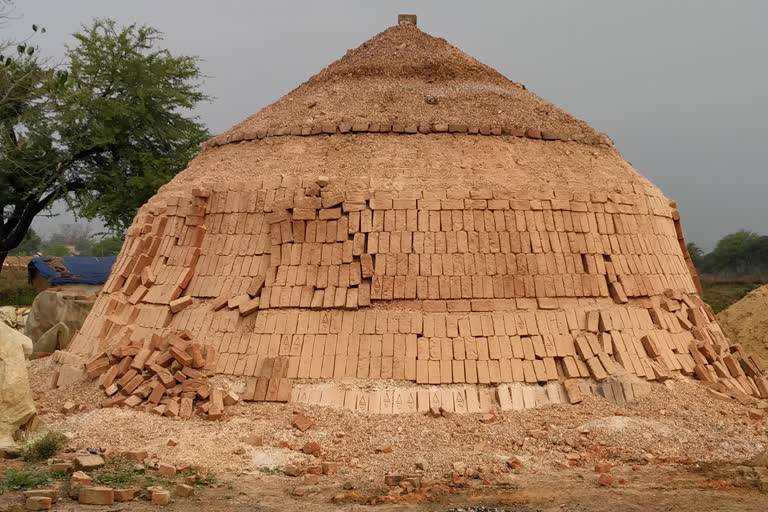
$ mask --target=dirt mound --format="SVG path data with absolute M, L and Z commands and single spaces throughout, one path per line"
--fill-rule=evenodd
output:
M 411 25 L 392 27 L 375 36 L 330 65 L 291 92 L 226 133 L 269 131 L 292 126 L 367 120 L 378 123 L 453 123 L 457 124 L 532 127 L 584 139 L 600 135 L 584 123 L 530 92 L 521 84 L 511 81 L 492 68 L 471 57 L 441 38 L 434 37 Z
M 764 285 L 748 294 L 742 299 L 717 315 L 721 326 L 734 343 L 741 343 L 748 351 L 756 353 L 764 360 L 768 360 L 768 285 Z

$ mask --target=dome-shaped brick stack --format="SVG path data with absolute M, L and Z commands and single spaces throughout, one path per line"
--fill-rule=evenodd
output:
M 140 353 L 149 363 L 185 367 L 186 354 L 170 354 L 190 338 L 203 347 L 194 354 L 198 373 L 246 377 L 245 400 L 294 400 L 378 412 L 404 412 L 436 407 L 461 412 L 488 409 L 494 400 L 504 409 L 578 398 L 580 392 L 596 390 L 614 400 L 630 399 L 652 380 L 663 380 L 674 374 L 695 375 L 718 391 L 747 401 L 768 394 L 762 363 L 728 342 L 700 295 L 698 281 L 686 249 L 675 204 L 621 158 L 610 139 L 443 41 L 403 24 L 375 36 L 272 105 L 209 142 L 197 158 L 138 212 L 112 274 L 70 351 L 88 355 L 105 352 L 113 360 Z

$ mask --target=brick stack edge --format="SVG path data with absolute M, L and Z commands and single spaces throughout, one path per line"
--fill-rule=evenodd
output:
M 248 183 L 214 183 L 158 195 L 142 208 L 128 232 L 125 244 L 97 302 L 69 350 L 93 356 L 85 370 L 93 377 L 115 372 L 114 379 L 137 373 L 129 382 L 122 382 L 106 405 L 138 395 L 151 410 L 165 404 L 164 414 L 195 399 L 210 415 L 215 391 L 205 380 L 216 373 L 247 377 L 244 400 L 288 401 L 295 379 L 389 379 L 426 384 L 485 384 L 565 382 L 582 377 L 601 381 L 612 375 L 631 374 L 648 381 L 665 380 L 675 373 L 694 376 L 727 396 L 768 398 L 765 364 L 725 338 L 711 310 L 700 298 L 698 280 L 687 253 L 676 206 L 649 186 L 614 184 L 615 193 L 570 191 L 557 189 L 515 192 L 452 188 L 428 191 L 372 189 L 366 179 L 339 179 L 322 188 L 313 180 L 279 176 Z
M 215 147 L 239 142 L 263 139 L 267 137 L 292 136 L 311 136 L 356 133 L 392 133 L 405 135 L 412 134 L 432 134 L 447 133 L 461 135 L 505 136 L 551 141 L 574 141 L 584 144 L 613 146 L 613 142 L 604 134 L 590 136 L 576 135 L 532 128 L 492 125 L 470 125 L 464 124 L 409 122 L 382 122 L 366 120 L 358 120 L 353 123 L 347 122 L 337 123 L 329 122 L 290 126 L 272 126 L 268 128 L 252 130 L 239 130 L 233 133 L 222 134 L 205 143 L 205 147 Z

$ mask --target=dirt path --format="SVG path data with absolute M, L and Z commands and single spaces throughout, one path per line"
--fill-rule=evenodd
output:
M 276 475 L 224 475 L 218 488 L 201 490 L 197 496 L 187 499 L 175 499 L 165 510 L 215 512 L 234 510 L 267 511 L 305 510 L 314 512 L 375 510 L 389 512 L 416 510 L 441 512 L 482 506 L 502 510 L 526 512 L 583 511 L 597 512 L 634 511 L 686 511 L 707 512 L 768 510 L 768 470 L 762 470 L 762 483 L 755 476 L 757 470 L 735 465 L 648 465 L 616 468 L 612 473 L 616 480 L 612 487 L 602 487 L 597 482 L 597 474 L 582 468 L 564 470 L 556 474 L 529 472 L 515 474 L 507 484 L 484 484 L 479 480 L 470 480 L 468 487 L 459 487 L 427 485 L 428 491 L 399 495 L 387 489 L 365 486 L 352 491 L 342 490 L 343 478 L 327 479 L 308 490 L 304 496 L 294 496 L 291 491 L 300 480 Z M 84 507 L 96 511 L 126 512 L 158 510 L 145 500 L 104 507 Z M 0 512 L 23 504 L 18 493 L 0 496 Z M 83 506 L 64 498 L 54 506 L 59 511 L 85 510 Z

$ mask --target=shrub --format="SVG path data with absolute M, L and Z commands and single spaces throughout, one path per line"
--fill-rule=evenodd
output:
M 31 440 L 23 447 L 21 455 L 24 460 L 30 462 L 45 460 L 54 456 L 65 443 L 67 438 L 64 435 L 54 431 L 47 431 L 47 432 Z

